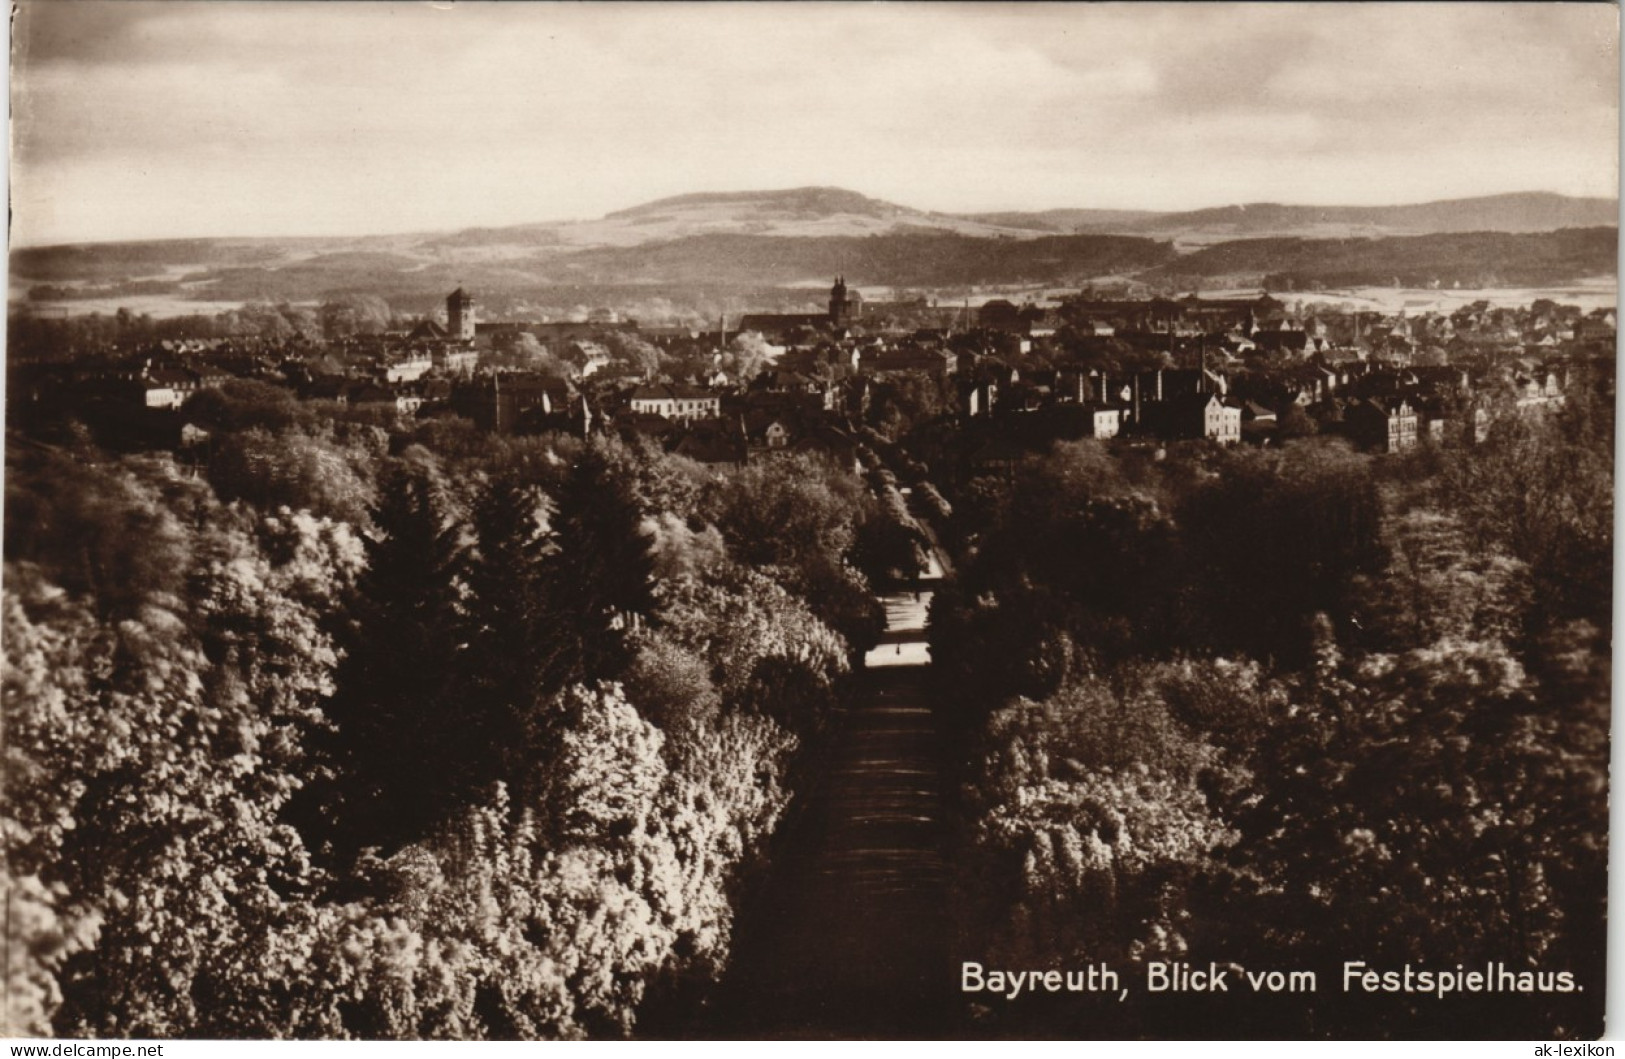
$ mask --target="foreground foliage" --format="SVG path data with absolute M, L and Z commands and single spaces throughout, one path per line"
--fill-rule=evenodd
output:
M 1061 446 L 1004 481 L 977 478 L 963 491 L 1003 497 L 978 512 L 977 543 L 932 611 L 932 636 L 961 751 L 959 947 L 997 966 L 1078 968 L 1101 960 L 1125 971 L 1135 992 L 1127 1003 L 983 1007 L 989 1033 L 1136 1036 L 1582 1036 L 1600 1033 L 1606 879 L 1609 621 L 1606 544 L 1611 540 L 1611 416 L 1601 395 L 1544 418 L 1507 410 L 1478 449 L 1380 462 L 1311 440 L 1274 455 L 1244 453 L 1132 475 L 1089 444 Z M 1353 959 L 1377 968 L 1480 969 L 1493 961 L 1515 972 L 1568 972 L 1582 988 L 1455 996 L 1344 993 L 1341 967 Z M 1321 985 L 1312 996 L 1148 994 L 1143 968 L 1151 960 L 1316 971 Z
M 7 854 L 7 1032 L 44 1036 L 468 1038 L 624 1036 L 651 995 L 700 997 L 728 965 L 734 910 L 789 799 L 795 754 L 822 729 L 851 649 L 797 594 L 813 575 L 852 578 L 838 551 L 752 569 L 716 528 L 693 516 L 693 470 L 609 442 L 492 442 L 452 458 L 406 443 L 391 457 L 328 435 L 339 451 L 269 488 L 227 494 L 170 458 L 16 448 L 10 462 L 4 616 L 5 787 L 0 814 Z M 238 467 L 274 467 L 253 453 L 309 434 L 251 426 L 221 448 Z

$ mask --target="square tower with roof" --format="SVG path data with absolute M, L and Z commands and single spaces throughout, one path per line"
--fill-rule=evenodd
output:
M 454 341 L 472 341 L 476 335 L 475 300 L 460 287 L 447 297 L 447 327 L 448 337 Z

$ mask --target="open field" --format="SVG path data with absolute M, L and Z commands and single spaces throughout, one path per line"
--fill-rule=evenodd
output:
M 1538 300 L 1549 299 L 1559 303 L 1576 305 L 1585 310 L 1617 306 L 1618 286 L 1615 277 L 1599 277 L 1582 283 L 1549 287 L 1524 287 L 1453 289 L 1358 287 L 1319 291 L 1287 292 L 1273 291 L 1274 296 L 1290 304 L 1321 304 L 1394 313 L 1450 312 L 1480 300 L 1502 307 L 1525 307 Z M 1238 298 L 1257 296 L 1257 288 L 1199 291 L 1201 297 Z

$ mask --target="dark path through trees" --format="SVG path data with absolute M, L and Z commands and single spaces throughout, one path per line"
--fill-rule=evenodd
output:
M 783 846 L 768 888 L 738 927 L 734 961 L 711 1029 L 717 1036 L 787 1038 L 886 1037 L 939 1037 L 953 1034 L 959 1008 L 949 943 L 940 732 L 928 699 L 923 625 L 930 591 L 916 601 L 912 592 L 887 597 L 888 634 L 874 651 L 833 743 L 819 786 Z

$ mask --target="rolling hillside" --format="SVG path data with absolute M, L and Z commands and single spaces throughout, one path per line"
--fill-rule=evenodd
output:
M 62 305 L 134 297 L 227 302 L 258 300 L 311 301 L 346 292 L 369 292 L 407 303 L 459 286 L 514 297 L 555 289 L 759 289 L 822 283 L 837 272 L 862 285 L 921 289 L 1073 284 L 1129 276 L 1172 288 L 1262 284 L 1437 283 L 1508 284 L 1567 281 L 1614 273 L 1617 203 L 1544 194 L 1524 194 L 1389 207 L 1234 206 L 1179 214 L 1080 209 L 956 216 L 918 210 L 836 188 L 809 187 L 782 191 L 703 193 L 673 197 L 617 211 L 597 220 L 343 239 L 202 239 L 19 248 L 11 256 L 12 300 Z
M 1343 207 L 1297 206 L 1263 203 L 1159 215 L 1136 224 L 1130 229 L 1138 233 L 1177 236 L 1199 233 L 1236 236 L 1310 234 L 1327 227 L 1347 227 L 1352 234 L 1383 235 L 1415 235 L 1467 232 L 1531 233 L 1570 228 L 1615 226 L 1619 214 L 1616 200 L 1571 198 L 1548 193 L 1521 193 L 1387 207 Z
M 1567 228 L 1615 226 L 1618 218 L 1617 199 L 1577 198 L 1542 192 L 1511 194 L 1405 205 L 1372 207 L 1287 205 L 1272 203 L 1242 204 L 1182 212 L 1070 209 L 966 215 L 984 223 L 1037 231 L 1135 234 L 1172 239 L 1185 244 L 1210 243 L 1217 240 L 1254 237 L 1370 237 L 1492 231 L 1514 233 L 1544 232 Z
M 1153 211 L 1097 209 L 1069 209 L 1064 208 L 1033 212 L 1010 211 L 963 215 L 970 219 L 1003 227 L 1057 233 L 1117 233 L 1129 231 L 1162 215 Z
M 1176 258 L 1150 271 L 1145 278 L 1209 285 L 1266 286 L 1276 289 L 1367 285 L 1425 287 L 1430 285 L 1480 287 L 1533 285 L 1569 282 L 1582 277 L 1612 274 L 1618 255 L 1618 229 L 1597 227 L 1535 233 L 1470 232 L 1376 239 L 1261 239 L 1226 242 Z

